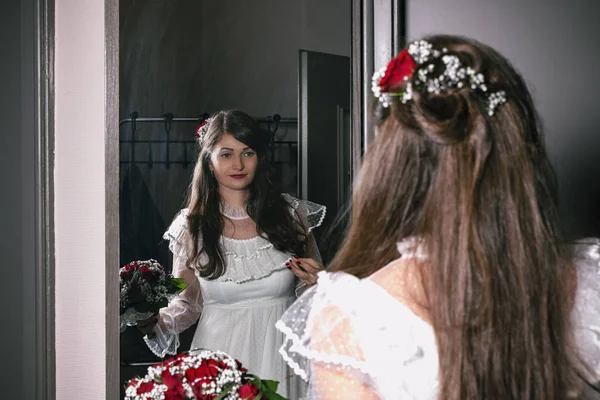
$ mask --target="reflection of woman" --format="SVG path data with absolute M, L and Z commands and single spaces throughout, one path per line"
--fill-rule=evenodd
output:
M 309 399 L 575 399 L 583 391 L 594 392 L 589 383 L 598 382 L 600 371 L 600 242 L 562 246 L 558 226 L 555 178 L 547 156 L 535 109 L 523 79 L 503 57 L 487 46 L 460 37 L 436 36 L 412 44 L 374 78 L 376 139 L 369 150 L 354 189 L 352 222 L 348 237 L 327 272 L 320 273 L 318 284 L 307 290 L 276 325 L 287 335 L 283 351 L 298 374 L 310 380 Z
M 248 370 L 264 379 L 274 379 L 280 382 L 279 393 L 291 399 L 300 398 L 303 384 L 288 368 L 278 352 L 284 338 L 274 327 L 276 321 L 295 299 L 297 293 L 316 281 L 316 273 L 321 269 L 320 258 L 311 230 L 320 224 L 325 214 L 324 207 L 277 193 L 267 174 L 267 151 L 269 136 L 251 117 L 239 111 L 222 111 L 213 116 L 208 124 L 199 129 L 200 153 L 195 169 L 187 208 L 180 211 L 165 234 L 174 255 L 174 275 L 185 279 L 189 286 L 159 314 L 155 324 L 140 328 L 149 334 L 145 339 L 152 351 L 160 357 L 175 353 L 179 343 L 178 334 L 200 319 L 191 347 L 223 351 L 240 360 Z

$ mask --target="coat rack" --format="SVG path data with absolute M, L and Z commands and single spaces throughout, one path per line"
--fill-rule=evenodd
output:
M 121 120 L 119 126 L 130 124 L 130 139 L 120 139 L 120 145 L 125 144 L 129 145 L 129 160 L 120 160 L 120 164 L 144 164 L 151 168 L 156 164 L 163 165 L 168 169 L 172 165 L 182 165 L 185 169 L 194 162 L 193 157 L 189 157 L 188 148 L 197 144 L 191 132 L 190 139 L 172 139 L 171 132 L 174 123 L 195 123 L 200 124 L 208 118 L 209 114 L 205 113 L 195 117 L 177 117 L 172 113 L 167 113 L 160 117 L 139 117 L 138 113 L 134 111 L 128 117 Z M 274 140 L 274 136 L 280 125 L 297 125 L 297 118 L 282 118 L 278 113 L 271 116 L 254 118 L 262 125 L 266 125 L 266 128 L 270 134 L 270 138 L 272 150 L 276 147 L 282 147 L 286 148 L 290 155 L 296 151 L 297 147 L 297 141 L 278 141 Z M 137 128 L 140 123 L 160 124 L 164 125 L 165 134 L 164 138 L 158 139 L 147 139 L 139 138 L 137 134 Z M 153 154 L 153 144 L 165 144 L 166 150 L 164 159 L 159 160 L 155 160 Z M 183 146 L 183 151 L 181 159 L 171 159 L 169 149 L 172 144 L 178 144 Z M 136 159 L 136 145 L 147 145 L 148 151 L 148 156 L 146 160 L 142 160 Z M 271 151 L 270 161 L 275 164 L 287 163 L 284 161 L 280 161 L 275 158 L 275 151 Z

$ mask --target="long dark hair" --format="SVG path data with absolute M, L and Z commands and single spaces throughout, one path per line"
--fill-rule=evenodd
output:
M 268 154 L 270 140 L 268 132 L 261 128 L 257 121 L 248 115 L 238 110 L 219 111 L 213 115 L 207 132 L 202 141 L 198 160 L 195 167 L 188 197 L 188 220 L 189 232 L 192 243 L 188 265 L 198 269 L 201 277 L 208 279 L 215 279 L 223 275 L 226 267 L 223 262 L 223 256 L 220 246 L 220 241 L 223 229 L 223 218 L 220 212 L 221 199 L 216 178 L 210 173 L 209 164 L 211 153 L 218 142 L 226 133 L 253 149 L 258 155 L 258 164 L 254 179 L 249 189 L 249 199 L 247 205 L 247 212 L 257 225 L 258 233 L 266 235 L 275 248 L 283 252 L 291 252 L 300 257 L 305 254 L 307 242 L 306 230 L 298 218 L 294 216 L 289 205 L 272 182 Z M 206 255 L 207 263 L 200 263 L 202 254 Z
M 374 101 L 373 116 L 377 136 L 367 153 L 354 189 L 351 227 L 343 246 L 330 266 L 330 271 L 344 271 L 365 278 L 398 257 L 396 243 L 408 237 L 420 237 L 429 259 L 420 266 L 431 323 L 436 335 L 440 378 L 440 399 L 563 399 L 580 383 L 571 339 L 569 318 L 573 289 L 564 283 L 575 275 L 574 267 L 563 253 L 558 219 L 556 178 L 546 153 L 541 126 L 529 92 L 524 81 L 509 62 L 494 50 L 473 40 L 451 36 L 433 36 L 425 39 L 439 50 L 445 48 L 465 65 L 484 75 L 490 92 L 505 90 L 508 102 L 498 107 L 493 116 L 488 115 L 486 96 L 467 87 L 445 90 L 438 94 L 413 91 L 413 99 L 404 103 L 396 96 L 388 108 Z M 433 61 L 435 74 L 445 69 L 440 58 Z M 406 85 L 404 81 L 393 91 L 402 92 Z M 418 65 L 411 82 L 418 79 Z

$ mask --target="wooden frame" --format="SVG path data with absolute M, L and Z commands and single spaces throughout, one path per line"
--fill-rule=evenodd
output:
M 120 362 L 119 329 L 119 278 L 118 274 L 119 252 L 114 250 L 119 248 L 120 241 L 119 234 L 119 90 L 119 0 L 105 0 L 105 100 L 106 136 L 105 147 L 106 155 L 105 159 L 106 171 L 105 176 L 106 238 L 106 263 L 105 267 L 106 275 L 106 368 L 106 400 L 117 400 L 120 395 L 120 387 L 123 383 L 119 381 Z

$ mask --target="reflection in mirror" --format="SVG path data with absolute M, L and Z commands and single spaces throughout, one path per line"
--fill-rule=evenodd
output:
M 350 0 L 307 0 L 288 2 L 276 0 L 214 2 L 198 0 L 164 1 L 120 1 L 120 263 L 124 265 L 135 260 L 155 259 L 169 271 L 174 267 L 169 245 L 162 237 L 179 210 L 184 206 L 199 148 L 194 136 L 197 126 L 208 115 L 223 109 L 240 109 L 258 120 L 262 128 L 269 132 L 273 150 L 269 159 L 276 172 L 274 180 L 283 192 L 327 206 L 327 218 L 317 232 L 320 247 L 326 259 L 333 253 L 324 242 L 333 239 L 324 234 L 346 201 L 350 183 L 349 105 Z M 121 366 L 121 383 L 137 375 L 144 375 L 148 365 L 161 360 L 148 349 L 140 330 L 130 326 L 120 336 Z M 326 63 L 316 69 L 310 62 L 302 69 L 302 53 L 318 58 L 328 56 L 341 62 L 340 81 L 348 82 L 344 89 L 331 85 L 331 81 L 302 81 L 301 74 L 306 78 L 328 68 Z M 189 351 L 197 324 L 180 334 L 178 352 Z M 331 104 L 321 102 L 341 90 L 348 102 L 331 100 Z

